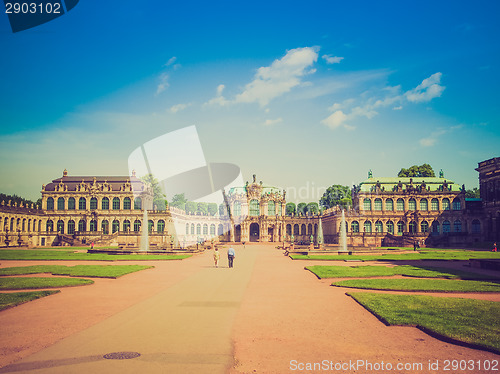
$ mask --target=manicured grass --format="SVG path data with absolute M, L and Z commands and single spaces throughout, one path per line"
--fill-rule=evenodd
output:
M 75 278 L 50 278 L 28 277 L 2 277 L 0 280 L 0 290 L 34 289 L 68 287 L 92 284 L 95 282 L 87 279 Z
M 191 254 L 179 255 L 165 255 L 161 254 L 157 255 L 143 255 L 139 254 L 135 255 L 113 255 L 105 254 L 75 253 L 71 251 L 31 250 L 0 250 L 0 260 L 74 260 L 97 261 L 134 261 L 179 260 L 191 257 Z
M 78 265 L 74 266 L 52 265 L 34 265 L 36 266 L 16 267 L 4 268 L 0 269 L 0 276 L 11 275 L 20 275 L 44 273 L 50 273 L 54 275 L 68 275 L 74 277 L 90 277 L 113 278 L 117 278 L 130 273 L 140 271 L 145 269 L 154 268 L 153 266 L 133 265 Z
M 472 251 L 441 251 L 431 250 L 429 251 L 413 252 L 409 253 L 395 254 L 371 255 L 289 255 L 294 260 L 313 260 L 336 261 L 354 260 L 363 261 L 397 261 L 420 260 L 458 260 L 481 259 L 500 259 L 500 252 Z
M 357 278 L 400 275 L 424 278 L 437 278 L 460 279 L 481 279 L 485 280 L 498 279 L 497 277 L 453 269 L 433 267 L 418 267 L 407 265 L 397 266 L 393 267 L 377 266 L 333 266 L 316 265 L 304 268 L 314 273 L 319 279 L 328 278 Z
M 331 283 L 333 286 L 354 288 L 384 290 L 407 291 L 446 292 L 500 292 L 500 284 L 489 282 L 461 280 L 433 279 L 353 279 L 351 280 L 345 280 Z
M 50 291 L 39 291 L 27 292 L 5 293 L 0 293 L 0 311 L 34 300 L 40 298 L 54 294 L 60 292 L 59 290 L 52 290 Z
M 500 352 L 500 303 L 482 300 L 455 298 L 445 298 L 417 295 L 394 295 L 357 292 L 348 294 L 375 315 L 386 323 L 392 325 L 406 325 L 417 326 L 452 339 L 484 347 Z

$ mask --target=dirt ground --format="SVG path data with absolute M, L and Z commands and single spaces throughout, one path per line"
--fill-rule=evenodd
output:
M 332 280 L 319 280 L 311 273 L 304 270 L 304 266 L 329 263 L 322 261 L 293 261 L 270 245 L 247 245 L 245 249 L 237 245 L 237 252 L 250 251 L 256 256 L 251 275 L 232 327 L 232 336 L 234 361 L 229 370 L 230 374 L 251 373 L 332 372 L 339 373 L 369 373 L 367 365 L 378 365 L 380 373 L 380 365 L 392 365 L 392 373 L 442 373 L 447 360 L 498 361 L 499 355 L 440 341 L 413 327 L 387 327 L 345 293 L 352 290 L 329 286 Z M 61 289 L 61 293 L 37 300 L 0 312 L 0 368 L 8 365 L 88 328 L 185 280 L 212 265 L 210 251 L 182 261 L 120 262 L 115 264 L 137 263 L 156 266 L 155 268 L 127 275 L 118 279 L 94 279 L 94 285 Z M 74 265 L 87 263 L 78 261 L 2 261 L 0 267 L 25 266 L 36 264 L 49 264 Z M 500 294 L 444 294 L 448 297 L 470 297 L 500 301 Z M 236 275 L 239 266 L 245 257 L 237 256 L 234 270 Z M 351 266 L 370 263 L 346 263 Z M 449 266 L 464 266 L 458 262 Z M 439 296 L 443 294 L 424 293 Z

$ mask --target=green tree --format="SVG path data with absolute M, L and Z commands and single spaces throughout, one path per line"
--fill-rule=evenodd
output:
M 215 216 L 217 213 L 218 209 L 218 205 L 215 203 L 208 203 L 208 212 L 211 216 Z
M 306 213 L 306 208 L 307 204 L 302 202 L 298 204 L 297 205 L 297 214 L 300 215 L 305 215 Z
M 153 194 L 153 206 L 155 206 L 157 210 L 166 210 L 166 199 L 165 201 L 166 196 L 163 192 L 160 185 L 158 180 L 151 174 L 147 174 L 141 178 L 140 177 L 141 181 L 147 185 L 152 188 Z
M 201 215 L 208 215 L 208 203 L 204 202 L 198 202 L 197 205 L 197 212 Z
M 227 208 L 225 203 L 221 203 L 219 206 L 219 214 L 222 218 L 222 216 L 226 216 L 227 214 Z
M 467 191 L 466 189 L 465 196 L 467 198 L 480 198 L 480 190 L 476 187 L 475 186 L 472 190 L 468 189 Z
M 291 215 L 296 214 L 296 205 L 293 203 L 287 203 L 286 206 L 285 211 L 286 215 Z
M 317 215 L 319 211 L 319 208 L 318 203 L 314 202 L 310 202 L 312 203 L 308 203 L 306 209 L 307 213 L 311 214 L 312 215 Z
M 352 205 L 351 189 L 347 186 L 337 185 L 333 185 L 327 189 L 321 198 L 319 202 L 320 206 L 326 209 L 331 208 L 335 206 L 340 206 L 345 209 L 349 206 L 353 206 Z
M 402 168 L 398 174 L 398 177 L 435 177 L 435 173 L 433 169 L 429 164 L 425 163 L 419 166 L 415 165 L 414 165 L 407 169 L 403 168 Z
M 184 193 L 180 194 L 177 194 L 172 197 L 172 200 L 169 205 L 172 207 L 175 207 L 180 209 L 185 210 L 185 204 L 187 203 L 187 199 L 185 197 Z
M 189 201 L 185 203 L 185 209 L 186 213 L 191 214 L 195 214 L 197 211 L 197 203 Z

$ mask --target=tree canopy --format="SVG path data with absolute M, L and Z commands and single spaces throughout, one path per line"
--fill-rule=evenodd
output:
M 293 203 L 287 203 L 286 206 L 285 211 L 286 215 L 292 215 L 296 213 L 296 205 Z
M 466 190 L 465 195 L 466 198 L 480 198 L 480 190 L 476 187 L 471 190 L 470 189 Z
M 336 185 L 331 185 L 325 192 L 321 198 L 319 202 L 320 206 L 327 209 L 335 206 L 339 206 L 345 209 L 349 206 L 352 206 L 352 202 L 351 191 L 348 186 Z
M 402 168 L 398 174 L 398 177 L 435 177 L 435 173 L 433 169 L 429 164 L 425 163 L 419 166 L 415 165 L 414 165 L 407 169 L 403 168 Z
M 167 202 L 165 201 L 166 196 L 163 192 L 160 185 L 158 180 L 152 174 L 148 174 L 140 178 L 142 182 L 143 182 L 152 188 L 154 197 L 153 198 L 153 206 L 158 210 L 165 210 Z
M 175 207 L 180 209 L 185 210 L 185 204 L 186 204 L 188 200 L 185 197 L 184 193 L 180 194 L 177 194 L 172 197 L 172 201 L 168 204 L 172 207 Z

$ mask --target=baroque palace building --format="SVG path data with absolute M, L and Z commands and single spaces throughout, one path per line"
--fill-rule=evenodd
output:
M 65 169 L 63 176 L 42 187 L 42 207 L 17 205 L 2 201 L 0 205 L 0 246 L 24 246 L 87 245 L 91 244 L 130 247 L 138 247 L 144 230 L 148 230 L 148 238 L 151 248 L 166 249 L 179 246 L 184 247 L 205 241 L 240 242 L 280 242 L 293 240 L 300 243 L 318 242 L 318 233 L 322 231 L 325 244 L 338 244 L 342 212 L 336 207 L 325 211 L 322 215 L 304 216 L 286 216 L 286 192 L 282 189 L 258 183 L 254 175 L 253 182 L 224 191 L 224 202 L 219 208 L 219 213 L 212 216 L 188 214 L 178 209 L 157 210 L 153 205 L 153 191 L 134 174 L 130 177 L 69 176 Z M 499 240 L 500 216 L 500 157 L 480 162 L 478 168 L 482 199 L 465 199 L 465 188 L 444 177 L 442 171 L 438 178 L 374 178 L 370 170 L 368 179 L 352 189 L 353 206 L 345 212 L 348 245 L 358 247 L 389 245 L 394 246 L 407 246 L 417 241 L 421 244 L 436 246 L 471 245 L 478 242 Z

